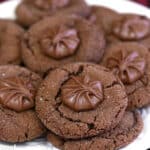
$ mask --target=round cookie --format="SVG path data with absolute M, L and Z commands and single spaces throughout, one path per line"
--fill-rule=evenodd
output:
M 116 77 L 108 70 L 98 65 L 83 63 L 75 63 L 73 64 L 69 64 L 56 69 L 49 72 L 49 74 L 43 82 L 39 88 L 36 99 L 36 111 L 40 119 L 48 129 L 55 133 L 55 134 L 67 139 L 77 139 L 94 136 L 109 130 L 117 125 L 121 119 L 123 115 L 127 105 L 127 98 L 124 87 Z
M 47 139 L 50 142 L 55 146 L 61 149 L 62 150 L 70 150 L 70 149 L 74 150 L 78 149 L 83 150 L 91 149 L 89 150 L 117 150 L 128 145 L 129 144 L 134 140 L 137 138 L 141 131 L 143 126 L 143 122 L 141 117 L 139 113 L 135 112 L 126 112 L 122 120 L 117 127 L 110 131 L 104 134 L 91 138 L 86 139 L 67 141 L 66 139 L 66 141 L 55 135 L 51 133 L 48 134 Z
M 117 12 L 109 8 L 100 6 L 93 6 L 91 7 L 92 15 L 96 16 L 95 17 L 95 22 L 94 22 L 96 25 L 101 27 L 102 26 L 106 34 L 110 34 L 112 26 L 112 23 L 117 21 L 120 17 L 120 14 Z
M 71 141 L 62 139 L 62 138 L 56 135 L 51 132 L 50 131 L 47 135 L 47 139 L 52 145 L 61 150 L 71 150 L 69 149 L 76 150 L 78 149 L 83 150 L 88 150 L 90 147 L 90 150 L 115 150 L 115 146 L 111 139 L 107 139 L 100 137 L 96 138 L 92 138 L 77 140 L 73 140 Z
M 8 20 L 0 19 L 0 65 L 13 64 L 20 64 L 21 60 L 21 56 L 20 52 L 21 48 L 21 38 L 23 34 L 23 29 L 18 25 L 14 22 L 10 20 Z
M 134 14 L 122 14 L 119 19 L 118 21 L 114 21 L 112 26 L 111 33 L 113 35 L 110 35 L 115 37 L 113 38 L 112 38 L 112 42 L 114 41 L 113 39 L 120 41 L 136 41 L 141 40 L 146 37 L 150 34 L 150 20 L 144 16 L 142 16 Z M 110 41 L 109 37 L 108 38 Z
M 19 5 L 16 10 L 17 20 L 23 25 L 28 27 L 35 23 L 41 19 L 47 16 L 52 16 L 56 14 L 63 14 L 64 16 L 67 14 L 76 14 L 81 16 L 85 16 L 89 15 L 90 11 L 90 8 L 89 8 L 84 0 L 52 0 L 48 1 L 42 0 L 23 0 Z
M 24 37 L 22 44 L 22 57 L 25 64 L 32 70 L 36 72 L 43 73 L 50 69 L 54 68 L 63 64 L 74 62 L 98 62 L 102 57 L 104 52 L 105 42 L 104 36 L 102 30 L 100 33 L 97 27 L 86 20 L 76 17 L 62 17 L 58 16 L 56 17 L 47 18 L 39 22 L 31 27 L 27 32 Z
M 41 136 L 46 132 L 45 128 L 37 117 L 34 110 L 34 98 L 38 87 L 41 81 L 41 78 L 36 74 L 24 68 L 17 66 L 9 65 L 5 65 L 7 66 L 0 66 L 0 141 L 13 143 L 20 142 L 30 141 L 31 140 Z
M 128 97 L 129 100 L 128 105 L 128 109 L 130 109 L 141 108 L 150 104 L 150 59 L 150 55 L 147 48 L 141 44 L 136 43 L 132 42 L 126 42 L 122 43 L 118 43 L 110 45 L 106 50 L 105 56 L 100 64 L 111 69 L 114 74 L 118 75 L 122 82 L 124 83 Z

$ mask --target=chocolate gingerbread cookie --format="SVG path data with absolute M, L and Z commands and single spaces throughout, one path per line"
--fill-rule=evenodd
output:
M 47 18 L 39 22 L 31 27 L 27 32 L 24 37 L 22 44 L 22 57 L 25 64 L 32 70 L 40 73 L 44 73 L 48 70 L 67 63 L 74 62 L 99 62 L 103 55 L 104 51 L 105 41 L 104 36 L 102 30 L 101 33 L 96 26 L 85 20 L 77 17 L 62 17 L 59 16 L 55 17 Z
M 56 14 L 63 14 L 64 16 L 67 14 L 76 14 L 82 16 L 87 16 L 90 12 L 90 8 L 89 8 L 84 0 L 23 0 L 19 5 L 16 10 L 17 18 L 19 22 L 23 25 L 28 27 L 29 26 L 35 23 L 41 19 L 47 16 L 52 16 Z
M 96 25 L 101 27 L 102 26 L 106 34 L 109 34 L 111 31 L 112 26 L 113 22 L 117 22 L 115 21 L 119 20 L 120 16 L 121 15 L 117 12 L 109 8 L 100 6 L 92 6 L 91 8 L 92 16 L 91 14 L 92 18 L 89 19 L 92 19 L 93 23 L 97 24 Z
M 21 48 L 21 38 L 24 32 L 22 28 L 14 22 L 10 20 L 8 20 L 0 19 L 0 65 L 13 64 L 19 64 L 21 61 L 21 56 L 20 52 Z
M 36 99 L 36 111 L 38 116 L 47 128 L 56 134 L 64 138 L 69 139 L 76 139 L 94 136 L 109 130 L 117 125 L 121 119 L 123 115 L 127 105 L 127 96 L 124 87 L 120 81 L 108 70 L 98 65 L 83 63 L 75 63 L 73 64 L 69 64 L 59 68 L 52 70 L 46 78 L 42 83 L 38 91 Z
M 135 140 L 140 133 L 142 129 L 143 125 L 143 122 L 141 117 L 139 113 L 135 112 L 126 112 L 122 120 L 117 127 L 110 131 L 104 134 L 91 138 L 78 140 L 70 140 L 66 141 L 59 137 L 51 133 L 48 134 L 47 139 L 50 142 L 55 146 L 61 149 L 62 150 L 78 150 L 76 149 L 85 150 L 89 150 L 87 149 L 94 150 L 117 150 L 128 145 L 129 144 L 134 140 Z
M 122 14 L 122 17 L 121 15 L 120 20 L 113 22 L 112 28 L 111 35 L 108 36 L 109 41 L 112 42 L 116 41 L 116 38 L 119 41 L 137 41 L 141 40 L 150 35 L 150 21 L 147 17 L 134 14 Z M 110 40 L 110 37 L 114 37 L 112 38 Z
M 126 88 L 127 95 L 129 100 L 128 107 L 130 109 L 140 108 L 146 106 L 150 104 L 150 59 L 150 55 L 147 48 L 144 46 L 140 44 L 131 42 L 127 42 L 125 43 L 121 43 L 113 44 L 108 48 L 106 49 L 106 53 L 101 64 L 102 64 L 112 70 L 112 72 L 118 76 L 124 84 Z
M 45 128 L 37 117 L 34 111 L 34 100 L 37 89 L 41 81 L 41 78 L 36 74 L 24 68 L 17 66 L 5 65 L 7 66 L 0 66 L 0 141 L 15 143 L 18 142 L 22 142 L 29 141 L 36 138 L 40 136 L 45 132 Z

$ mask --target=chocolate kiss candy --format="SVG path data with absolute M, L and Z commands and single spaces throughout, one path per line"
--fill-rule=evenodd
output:
M 115 54 L 107 59 L 107 67 L 111 69 L 114 73 L 118 75 L 124 84 L 125 83 L 130 84 L 136 81 L 142 77 L 144 75 L 146 67 L 146 63 L 145 59 L 140 56 L 138 52 L 135 51 L 128 53 L 126 51 L 120 50 Z
M 71 55 L 74 54 L 78 46 L 80 41 L 78 36 L 77 34 L 77 30 L 73 28 L 69 28 L 65 26 L 61 26 L 59 32 L 55 35 L 53 39 L 48 37 L 44 39 L 42 39 L 41 44 L 41 46 L 45 54 L 56 59 L 60 59 Z
M 72 76 L 62 87 L 62 102 L 67 105 L 67 106 L 73 110 L 78 112 L 87 110 L 91 110 L 96 108 L 101 101 L 102 103 L 103 97 L 103 92 L 102 85 L 100 81 L 89 81 L 91 80 L 89 76 L 83 76 L 85 77 L 77 76 L 79 77 Z
M 1 79 L 0 80 L 0 102 L 3 106 L 16 111 L 19 112 L 30 109 L 30 108 L 34 107 L 34 98 L 35 90 L 28 80 L 20 77 L 9 77 L 11 78 Z

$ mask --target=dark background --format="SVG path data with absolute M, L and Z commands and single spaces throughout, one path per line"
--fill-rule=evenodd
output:
M 150 7 L 150 0 L 132 0 L 135 1 L 144 5 Z

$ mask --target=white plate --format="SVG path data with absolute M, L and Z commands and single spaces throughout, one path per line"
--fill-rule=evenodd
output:
M 128 12 L 141 14 L 150 17 L 150 11 L 149 9 L 137 4 L 124 0 L 88 0 L 86 1 L 90 4 L 94 4 L 106 6 L 114 9 L 120 12 Z M 146 108 L 148 109 L 144 109 L 141 111 L 144 122 L 144 128 L 142 132 L 138 138 L 131 144 L 122 150 L 145 150 L 149 148 L 150 148 L 150 144 L 149 140 L 150 138 L 150 108 Z M 0 143 L 0 150 L 24 150 L 22 149 L 29 150 L 56 150 L 52 145 L 48 143 L 43 139 L 40 139 L 22 144 L 9 145 L 5 143 Z M 16 7 L 20 1 L 21 0 L 11 0 L 11 1 L 0 4 L 0 18 L 9 18 L 13 19 L 15 18 L 15 14 L 14 12 Z

